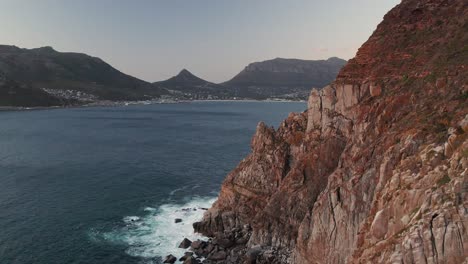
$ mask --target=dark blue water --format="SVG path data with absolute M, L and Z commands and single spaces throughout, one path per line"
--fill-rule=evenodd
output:
M 262 121 L 275 126 L 290 113 L 305 110 L 305 103 L 229 102 L 200 102 L 194 103 L 103 108 L 62 109 L 19 112 L 0 112 L 0 263 L 38 263 L 42 264 L 71 263 L 159 263 L 162 252 L 170 251 L 184 233 L 191 232 L 190 222 L 201 216 L 202 210 L 188 213 L 180 209 L 209 206 L 218 191 L 223 179 L 249 151 L 249 144 L 257 123 Z M 184 218 L 184 222 L 176 227 L 173 221 L 175 216 Z

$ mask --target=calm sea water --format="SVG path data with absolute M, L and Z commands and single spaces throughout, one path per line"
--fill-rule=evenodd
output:
M 306 103 L 226 102 L 198 102 L 196 103 L 119 107 L 108 108 L 102 107 L 74 109 L 62 109 L 20 112 L 0 112 L 0 264 L 27 263 L 51 264 L 58 263 L 127 263 L 160 263 L 160 257 L 169 253 L 180 254 L 177 245 L 186 236 L 197 238 L 192 232 L 191 223 L 199 219 L 203 213 L 203 207 L 209 207 L 214 200 L 224 178 L 249 151 L 249 144 L 257 123 L 262 121 L 275 126 L 291 112 L 304 111 Z M 175 218 L 183 219 L 182 223 L 174 223 Z

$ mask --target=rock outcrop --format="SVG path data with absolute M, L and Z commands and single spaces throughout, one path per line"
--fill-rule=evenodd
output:
M 249 228 L 251 233 L 243 252 L 256 252 L 242 256 L 247 263 L 462 263 L 468 262 L 468 93 L 467 76 L 468 56 L 466 45 L 468 38 L 466 33 L 468 12 L 466 0 L 403 0 L 401 4 L 389 12 L 374 33 L 342 71 L 331 85 L 311 92 L 306 113 L 291 114 L 276 130 L 260 123 L 252 140 L 252 152 L 229 174 L 224 182 L 217 202 L 206 212 L 202 221 L 194 224 L 195 230 L 212 237 L 237 229 Z

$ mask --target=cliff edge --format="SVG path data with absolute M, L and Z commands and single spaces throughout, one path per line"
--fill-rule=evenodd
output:
M 229 174 L 224 182 L 217 202 L 206 212 L 202 221 L 194 224 L 195 230 L 212 237 L 217 249 L 222 248 L 229 249 L 226 255 L 209 253 L 208 261 L 230 263 L 465 263 L 468 259 L 468 92 L 467 77 L 468 55 L 468 8 L 465 0 L 404 0 L 385 16 L 383 21 L 353 59 L 342 69 L 334 82 L 321 90 L 313 90 L 310 95 L 307 112 L 291 115 L 275 130 L 260 122 L 252 141 L 252 152 Z M 218 241 L 228 239 L 234 242 L 225 244 Z

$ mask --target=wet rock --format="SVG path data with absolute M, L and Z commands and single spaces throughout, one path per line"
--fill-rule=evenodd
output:
M 185 251 L 184 256 L 183 256 L 178 260 L 180 261 L 184 261 L 189 258 L 193 256 L 194 253 L 192 252 L 186 252 Z
M 184 264 L 198 264 L 201 262 L 199 261 L 195 258 L 194 257 L 190 257 L 186 259 L 183 263 Z
M 208 243 L 208 244 L 204 249 L 205 252 L 207 253 L 211 253 L 215 248 L 215 247 L 212 243 Z
M 184 238 L 182 242 L 180 243 L 178 247 L 181 248 L 186 249 L 190 247 L 192 243 L 192 241 L 188 240 L 190 239 Z
M 167 255 L 163 263 L 168 263 L 172 264 L 176 262 L 177 260 L 177 258 L 176 257 L 172 255 L 168 255 L 168 257 Z
M 176 223 L 179 223 L 183 221 L 181 220 L 183 219 L 177 218 L 173 221 Z
M 191 243 L 191 248 L 194 250 L 202 248 L 206 245 L 206 242 L 204 241 L 198 240 Z
M 205 257 L 209 254 L 202 248 L 197 248 L 199 249 L 194 249 L 194 252 L 197 257 Z

